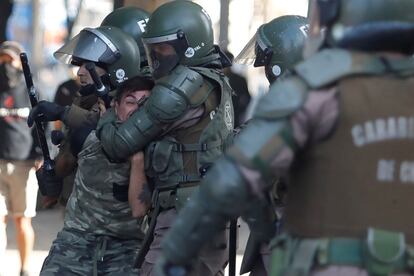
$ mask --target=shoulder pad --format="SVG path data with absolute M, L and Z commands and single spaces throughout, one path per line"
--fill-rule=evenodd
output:
M 294 69 L 297 75 L 304 79 L 310 88 L 315 89 L 321 88 L 335 82 L 344 77 L 359 74 L 364 74 L 375 75 L 382 74 L 387 70 L 380 58 L 367 54 L 347 51 L 340 49 L 326 49 L 316 54 L 308 59 L 297 65 L 296 65 Z
M 206 86 L 208 85 L 203 79 L 202 75 L 195 71 L 185 66 L 178 65 L 169 75 L 163 78 L 156 82 L 156 86 L 162 86 L 174 92 L 184 98 L 188 103 L 189 107 L 195 107 L 201 105 L 207 98 L 209 94 L 205 92 L 209 90 Z
M 189 67 L 193 70 L 208 78 L 217 82 L 221 82 L 222 78 L 224 78 L 224 73 L 220 70 L 211 68 L 199 67 Z
M 301 108 L 307 97 L 308 93 L 308 88 L 305 82 L 298 77 L 294 76 L 276 82 L 270 86 L 269 92 L 260 99 L 257 105 L 253 117 L 267 119 L 272 119 L 283 118 L 289 116 L 296 111 Z

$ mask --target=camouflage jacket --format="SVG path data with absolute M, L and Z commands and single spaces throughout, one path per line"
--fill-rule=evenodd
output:
M 100 142 L 97 138 L 93 130 L 87 138 L 81 151 L 78 156 L 78 168 L 76 173 L 74 187 L 66 208 L 66 213 L 64 223 L 64 229 L 73 229 L 99 235 L 106 235 L 124 239 L 142 239 L 144 235 L 140 228 L 142 221 L 132 217 L 131 209 L 128 202 L 128 190 L 130 170 L 130 163 L 111 163 L 106 157 L 102 149 Z M 121 191 L 122 197 L 114 198 L 114 191 Z

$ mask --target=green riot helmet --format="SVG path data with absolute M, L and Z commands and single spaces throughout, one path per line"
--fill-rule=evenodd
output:
M 156 9 L 150 17 L 147 25 L 147 29 L 143 36 L 143 40 L 148 57 L 148 61 L 153 72 L 153 77 L 157 79 L 168 74 L 177 64 L 181 64 L 189 66 L 195 66 L 205 64 L 211 53 L 214 49 L 213 40 L 213 30 L 211 20 L 206 11 L 199 5 L 189 1 L 173 1 L 165 4 Z
M 112 89 L 116 88 L 122 82 L 135 76 L 142 75 L 140 69 L 140 53 L 137 45 L 132 37 L 119 29 L 115 27 L 105 26 L 101 26 L 96 28 L 86 28 L 55 52 L 54 57 L 62 62 L 79 66 L 86 62 L 93 62 L 107 71 L 110 83 Z
M 145 50 L 142 41 L 142 35 L 145 31 L 146 27 L 149 17 L 149 13 L 142 9 L 135 7 L 129 6 L 127 7 L 122 7 L 115 10 L 106 16 L 102 22 L 100 26 L 111 26 L 116 27 L 122 30 L 133 37 L 137 44 L 139 48 L 141 55 L 141 67 L 146 66 L 147 64 L 147 59 L 145 54 Z
M 310 37 L 316 37 L 319 35 L 324 38 L 320 42 L 320 46 L 335 47 L 351 49 L 363 51 L 389 51 L 410 54 L 414 53 L 414 1 L 410 0 L 312 0 L 309 15 L 311 25 L 310 28 Z
M 297 63 L 302 60 L 302 54 L 308 31 L 308 23 L 306 18 L 294 15 L 288 15 L 279 17 L 267 23 L 260 26 L 255 34 L 236 58 L 234 62 L 242 64 L 252 64 L 256 67 L 264 66 L 266 75 L 270 83 Z

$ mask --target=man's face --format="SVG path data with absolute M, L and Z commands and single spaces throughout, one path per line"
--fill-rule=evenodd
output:
M 0 64 L 10 64 L 15 68 L 21 68 L 21 65 L 19 60 L 17 60 L 13 59 L 10 55 L 6 54 L 0 54 Z
M 17 86 L 20 82 L 21 78 L 21 64 L 19 60 L 17 60 L 13 59 L 10 55 L 6 54 L 0 54 L 0 91 L 7 91 L 12 88 Z
M 9 55 L 5 54 L 0 54 L 0 64 L 7 63 L 11 63 L 13 60 Z
M 139 103 L 143 101 L 145 97 L 149 97 L 149 90 L 141 90 L 139 91 L 132 91 L 124 93 L 119 101 L 115 101 L 115 111 L 118 119 L 122 122 L 126 121 L 131 115 L 134 112 L 139 108 Z
M 77 72 L 77 76 L 79 77 L 80 84 L 81 86 L 85 86 L 89 84 L 93 84 L 94 83 L 86 67 L 84 62 L 79 68 Z M 96 66 L 95 66 L 98 76 L 101 76 L 105 74 L 106 72 L 106 70 L 100 67 Z

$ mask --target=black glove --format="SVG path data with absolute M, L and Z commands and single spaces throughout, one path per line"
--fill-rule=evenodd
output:
M 43 167 L 43 165 L 41 168 L 36 171 L 36 175 L 38 182 L 39 189 L 42 195 L 44 196 L 53 197 L 57 197 L 61 194 L 63 183 L 63 179 L 60 178 L 56 176 L 54 170 L 49 171 L 45 171 Z
M 51 133 L 51 138 L 52 144 L 57 145 L 61 144 L 61 142 L 65 139 L 65 135 L 62 131 L 58 130 L 53 130 Z
M 31 127 L 34 123 L 35 119 L 36 120 L 43 122 L 62 120 L 65 112 L 66 108 L 55 103 L 46 101 L 40 101 L 37 106 L 36 106 L 31 110 L 27 120 L 28 126 Z

